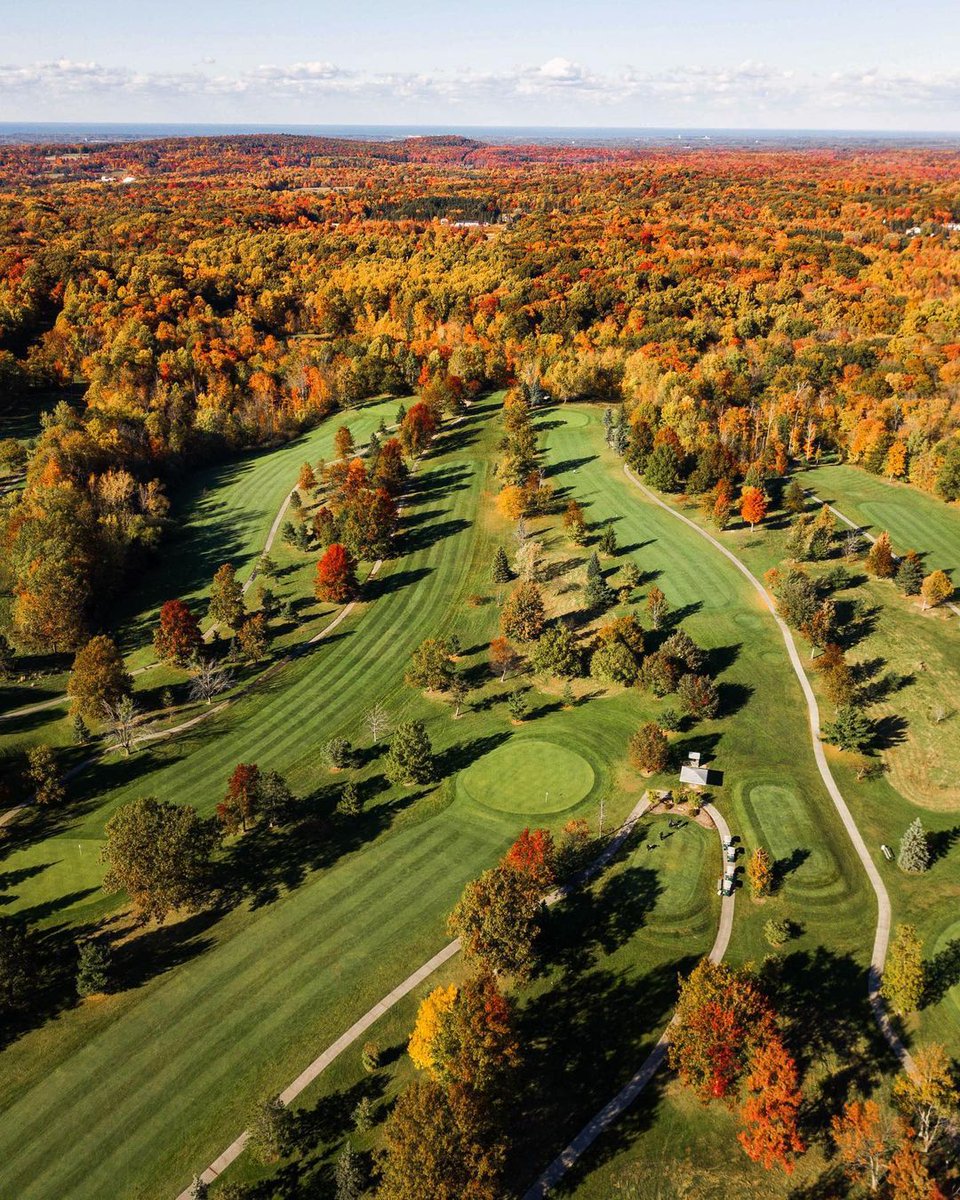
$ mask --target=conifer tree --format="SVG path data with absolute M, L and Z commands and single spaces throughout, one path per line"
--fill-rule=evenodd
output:
M 507 554 L 502 546 L 497 549 L 494 559 L 492 573 L 492 579 L 495 584 L 505 584 L 511 580 L 512 575 Z
M 909 826 L 901 839 L 898 857 L 898 865 L 902 871 L 913 873 L 921 873 L 926 871 L 930 864 L 930 849 L 927 836 L 919 816 Z
M 909 550 L 902 560 L 896 570 L 895 582 L 905 595 L 909 596 L 918 595 L 924 578 L 921 560 L 915 551 Z
M 398 724 L 386 760 L 386 774 L 391 783 L 404 785 L 423 784 L 429 782 L 433 774 L 433 756 L 431 743 L 424 724 L 421 720 Z

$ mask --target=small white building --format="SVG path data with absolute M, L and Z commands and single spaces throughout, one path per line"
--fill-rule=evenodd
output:
M 701 753 L 697 751 L 691 751 L 686 762 L 681 765 L 679 777 L 681 782 L 699 788 L 710 786 L 721 786 L 723 779 L 722 772 L 709 770 L 701 764 Z

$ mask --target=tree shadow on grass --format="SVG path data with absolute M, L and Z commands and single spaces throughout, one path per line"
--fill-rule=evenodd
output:
M 908 723 L 906 719 L 898 714 L 888 714 L 875 721 L 871 741 L 871 748 L 875 751 L 887 750 L 906 741 Z
M 127 941 L 114 946 L 112 976 L 117 991 L 139 987 L 156 977 L 197 957 L 213 945 L 213 938 L 207 935 L 227 911 L 223 907 L 215 906 L 169 924 L 143 929 Z
M 705 673 L 715 678 L 730 668 L 739 659 L 743 644 L 739 642 L 723 646 L 714 647 L 704 651 L 705 664 L 704 669 Z
M 456 518 L 432 524 L 424 528 L 411 532 L 403 531 L 403 545 L 405 553 L 413 553 L 425 551 L 439 542 L 452 537 L 464 531 L 470 527 L 470 522 L 461 518 Z
M 599 956 L 612 954 L 645 924 L 663 890 L 656 871 L 646 867 L 629 867 L 607 877 L 603 882 L 573 892 L 547 914 L 540 954 L 540 974 L 549 974 L 555 967 L 567 973 L 581 973 L 593 969 Z
M 391 571 L 384 575 L 378 575 L 364 584 L 362 591 L 362 598 L 366 601 L 373 601 L 397 592 L 420 581 L 434 572 L 434 567 L 420 567 Z
M 551 478 L 571 472 L 575 472 L 580 468 L 589 464 L 597 459 L 597 455 L 593 454 L 575 458 L 565 459 L 547 466 L 545 470 L 545 477 Z
M 930 851 L 930 859 L 931 865 L 946 857 L 954 845 L 960 837 L 960 825 L 952 828 L 928 833 L 927 838 Z
M 742 710 L 756 690 L 747 684 L 722 681 L 717 685 L 719 696 L 719 713 L 721 717 L 729 717 Z
M 692 956 L 654 967 L 638 979 L 607 969 L 566 971 L 553 988 L 529 1000 L 518 1015 L 518 1032 L 526 1053 L 510 1084 L 514 1119 L 509 1126 L 518 1132 L 512 1143 L 508 1177 L 526 1185 L 638 1069 L 648 1054 L 676 999 L 677 976 L 689 971 L 697 959 Z M 605 1157 L 620 1151 L 635 1132 L 628 1122 L 616 1122 L 600 1143 Z M 663 1085 L 663 1071 L 650 1084 L 654 1097 Z
M 960 982 L 960 938 L 954 938 L 945 947 L 926 963 L 926 985 L 924 991 L 923 1007 L 928 1007 L 939 1003 L 951 988 Z
M 868 968 L 847 955 L 819 946 L 812 950 L 799 950 L 767 960 L 763 969 L 764 981 L 776 1010 L 785 1021 L 790 1048 L 803 1070 L 832 1060 L 835 1069 L 824 1075 L 809 1101 L 808 1120 L 811 1128 L 827 1129 L 830 1119 L 854 1094 L 869 1095 L 879 1084 L 891 1063 L 891 1052 L 874 1021 L 867 996 Z
M 510 739 L 512 733 L 504 731 L 454 744 L 435 756 L 435 778 L 444 779 L 464 769 L 483 756 L 489 753 Z
M 805 848 L 795 848 L 788 856 L 780 858 L 774 861 L 772 871 L 771 891 L 775 893 L 781 890 L 788 876 L 798 870 L 810 857 L 811 851 Z

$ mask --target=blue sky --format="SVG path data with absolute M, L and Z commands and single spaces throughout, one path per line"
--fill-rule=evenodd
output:
M 0 40 L 0 120 L 290 122 L 649 126 L 782 127 L 960 131 L 960 18 L 955 0 L 871 0 L 714 0 L 585 0 L 388 3 L 383 0 L 167 0 L 163 3 L 42 0 L 14 4 L 6 0 Z

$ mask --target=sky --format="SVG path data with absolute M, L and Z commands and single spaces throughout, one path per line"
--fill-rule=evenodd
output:
M 960 9 L 956 0 L 659 0 L 482 0 L 478 2 L 378 0 L 171 0 L 158 3 L 118 0 L 2 0 L 0 7 L 0 121 L 69 121 L 578 126 L 851 129 L 960 132 Z

